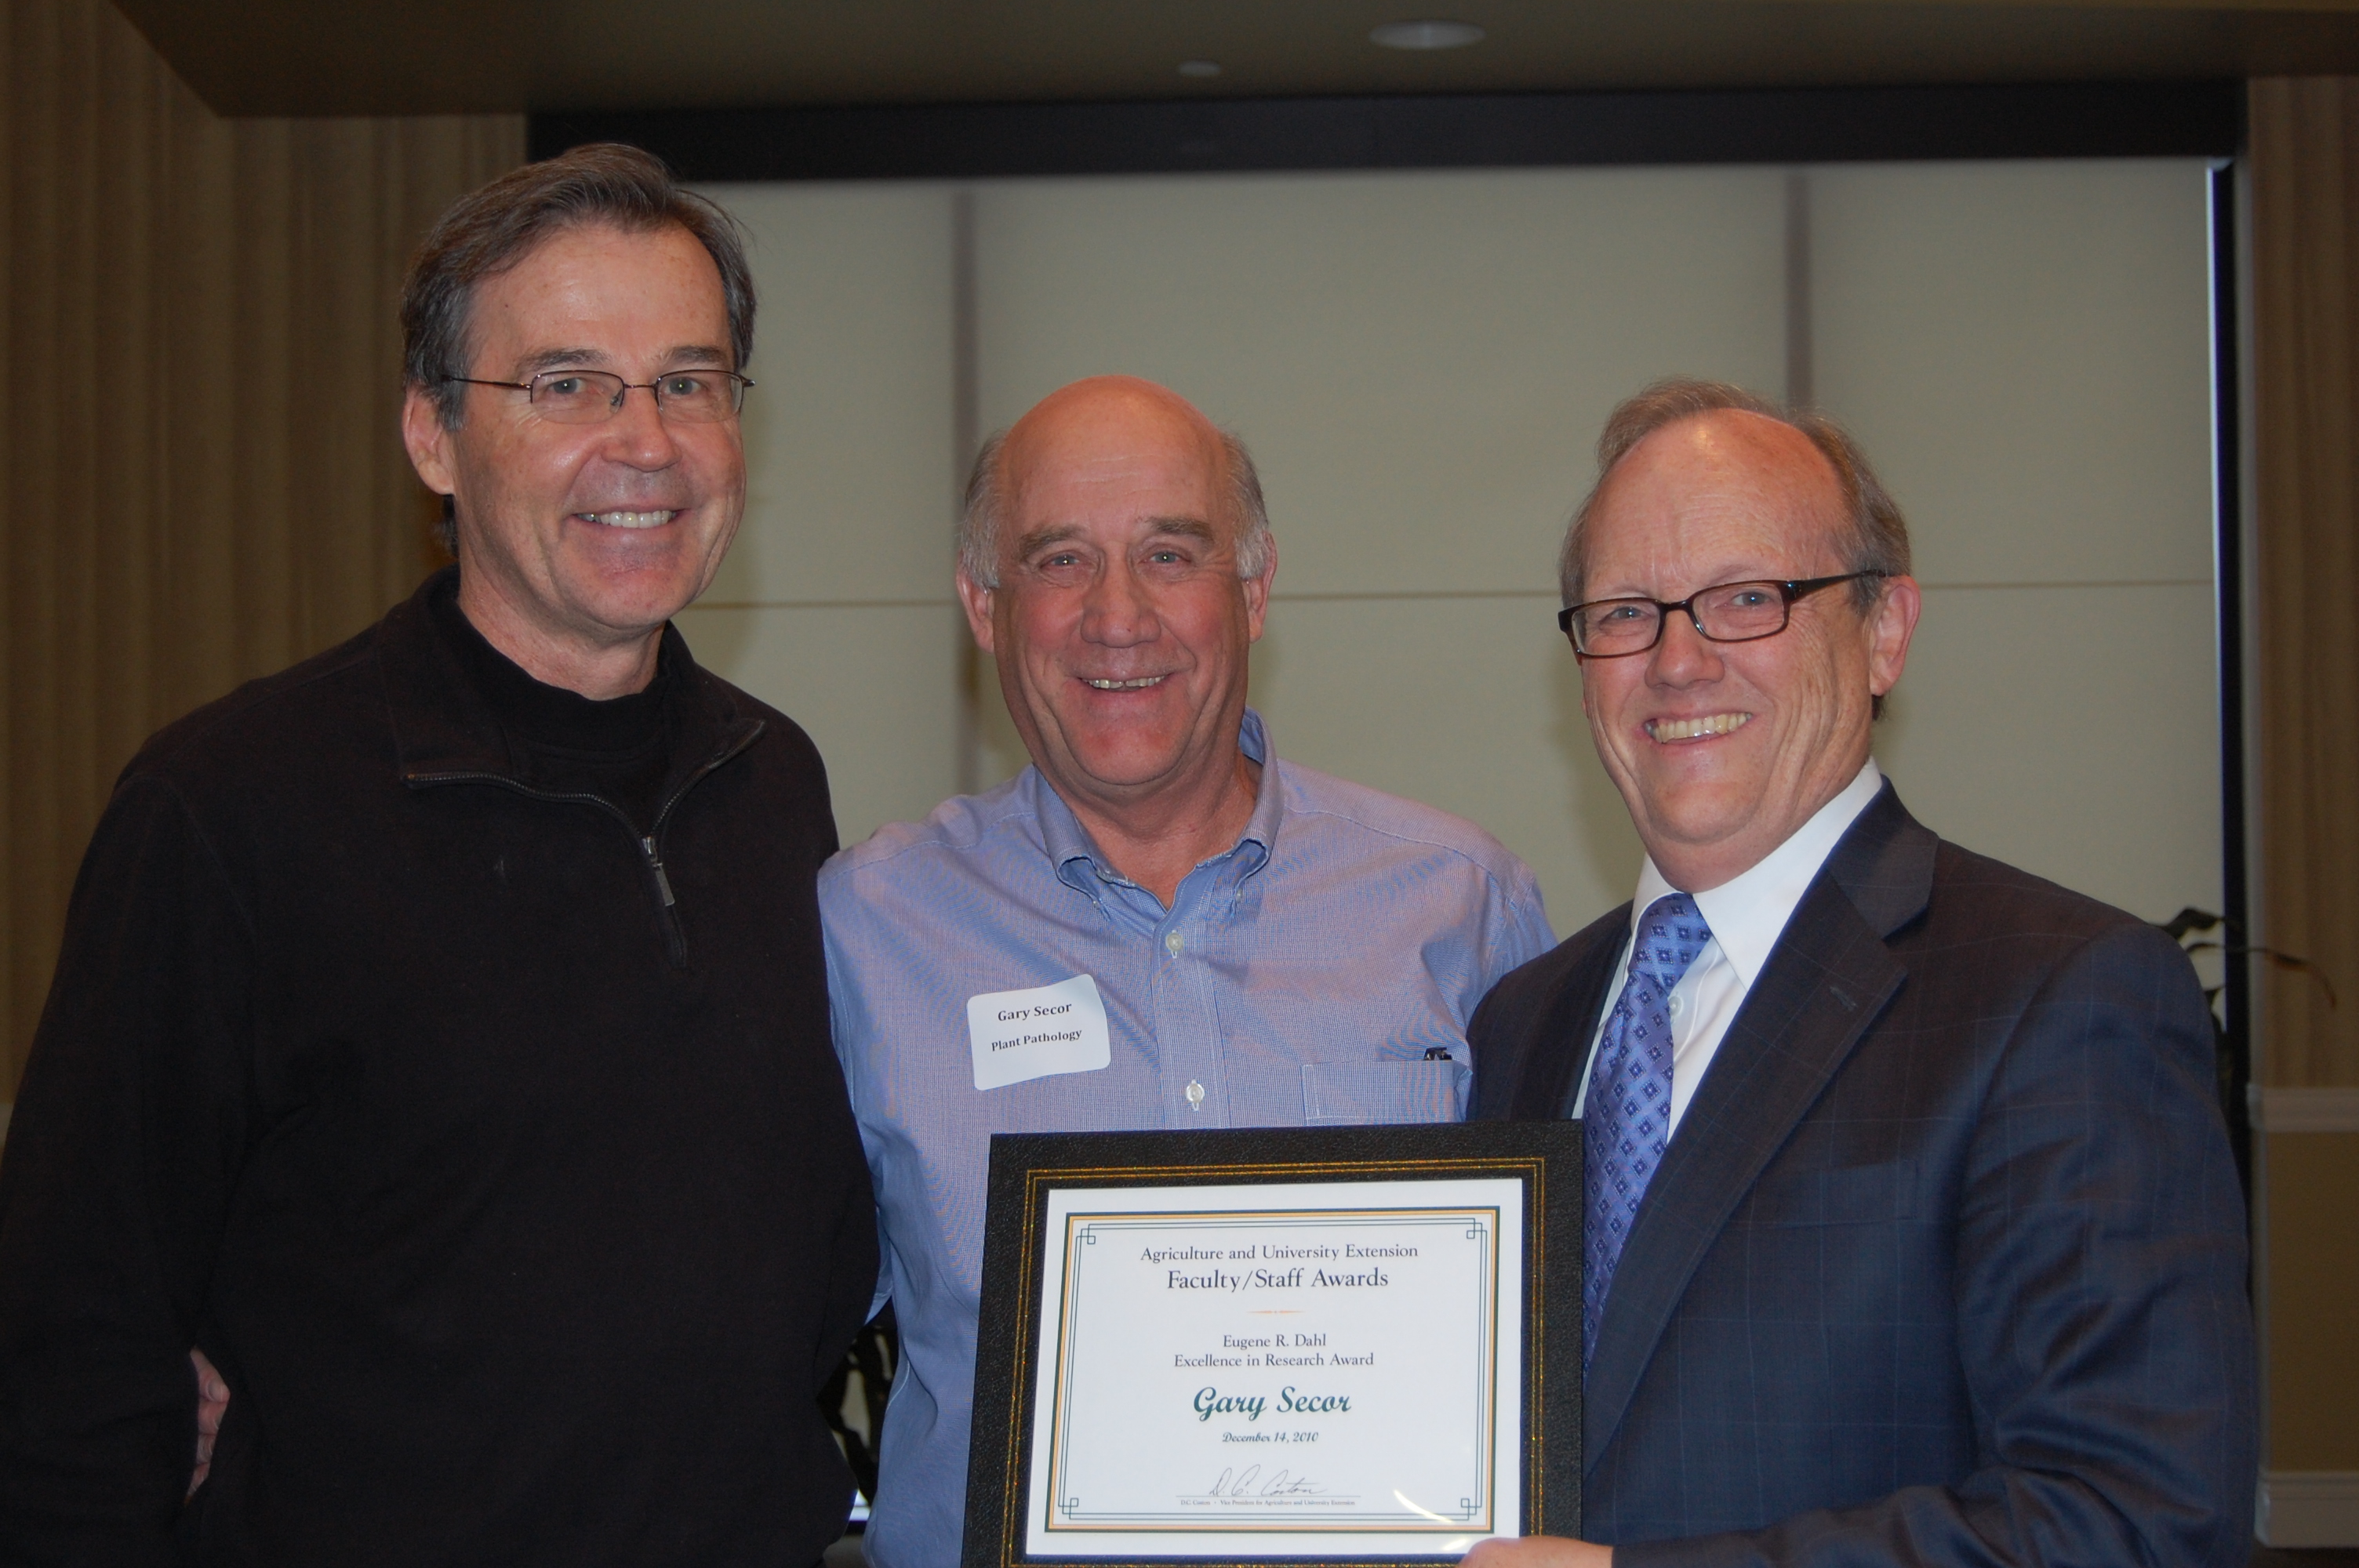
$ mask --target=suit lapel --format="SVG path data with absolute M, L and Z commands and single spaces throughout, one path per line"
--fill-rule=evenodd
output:
M 1561 1048 L 1543 1054 L 1519 1079 L 1508 1115 L 1514 1119 L 1561 1119 L 1571 1116 L 1575 1086 L 1586 1063 L 1588 1048 L 1599 1019 L 1614 989 L 1621 953 L 1629 927 L 1630 906 L 1626 904 L 1596 925 L 1600 938 L 1571 971 L 1551 1002 L 1545 1023 L 1532 1033 L 1535 1041 L 1561 1042 Z M 1602 934 L 1610 930 L 1621 934 L 1609 938 Z
M 1924 908 L 1930 887 L 1935 837 L 1908 817 L 1888 784 L 1838 845 L 1797 909 L 1715 1054 L 1649 1186 L 1617 1266 L 1584 1390 L 1584 1463 L 1593 1466 L 1614 1433 L 1694 1271 L 1758 1175 L 1906 979 L 1906 969 L 1889 952 L 1885 938 Z

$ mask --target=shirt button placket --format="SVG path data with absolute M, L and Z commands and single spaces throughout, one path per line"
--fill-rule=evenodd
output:
M 1192 903 L 1184 885 L 1161 938 L 1166 958 L 1158 968 L 1158 1032 L 1167 1064 L 1167 1088 L 1174 1094 L 1167 1114 L 1172 1125 L 1187 1127 L 1226 1126 L 1227 1117 L 1218 1057 L 1217 1024 L 1206 993 L 1206 977 L 1180 925 Z

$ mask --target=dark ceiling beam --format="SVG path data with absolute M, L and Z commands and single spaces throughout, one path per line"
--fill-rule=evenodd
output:
M 2245 115 L 2241 81 L 1315 98 L 1194 102 L 811 107 L 538 114 L 530 119 L 530 148 L 538 158 L 588 141 L 622 140 L 659 154 L 686 178 L 701 181 L 972 178 L 1298 169 L 1351 169 L 1657 164 L 1797 163 L 1904 159 L 2231 156 L 2241 148 Z
M 2359 6 L 2351 0 L 1451 0 L 1440 11 L 1489 30 L 1474 47 L 1427 52 L 1377 48 L 1372 26 L 1433 11 L 1425 0 L 1163 0 L 1147 5 L 1082 0 L 114 0 L 215 112 L 240 116 L 602 111 L 785 106 L 1150 103 L 1994 83 L 2146 81 L 2359 72 Z M 1189 59 L 1217 61 L 1218 75 L 1180 76 Z

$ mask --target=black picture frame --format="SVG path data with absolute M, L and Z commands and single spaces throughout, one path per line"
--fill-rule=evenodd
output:
M 991 1146 L 962 1568 L 1121 1568 L 1124 1563 L 1282 1563 L 1305 1568 L 1331 1562 L 1364 1568 L 1449 1561 L 1441 1556 L 1323 1558 L 1276 1553 L 1253 1559 L 1032 1555 L 1024 1549 L 1023 1516 L 1030 1483 L 1034 1378 L 1031 1361 L 1039 1329 L 1049 1195 L 1068 1189 L 1506 1178 L 1524 1183 L 1522 1533 L 1577 1535 L 1581 1519 L 1582 1211 L 1582 1130 L 1577 1121 L 1561 1121 L 995 1135 Z

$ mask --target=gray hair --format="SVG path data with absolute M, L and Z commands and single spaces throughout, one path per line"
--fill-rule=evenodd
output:
M 449 378 L 469 373 L 471 311 L 481 283 L 516 265 L 546 239 L 561 231 L 603 223 L 636 234 L 678 227 L 697 239 L 716 264 L 723 292 L 734 370 L 742 372 L 752 355 L 756 299 L 741 224 L 714 201 L 681 188 L 663 162 L 649 153 L 623 144 L 603 143 L 578 146 L 564 154 L 513 170 L 454 202 L 421 243 L 410 264 L 400 303 L 405 384 L 431 398 L 445 429 L 460 428 L 465 387 Z M 445 549 L 456 550 L 456 506 L 445 496 L 440 532 Z
M 1793 409 L 1730 384 L 1689 378 L 1669 378 L 1657 382 L 1614 408 L 1597 441 L 1598 479 L 1570 521 L 1560 558 L 1560 593 L 1566 606 L 1581 601 L 1585 587 L 1587 531 L 1606 481 L 1618 462 L 1646 437 L 1680 420 L 1718 410 L 1744 411 L 1773 419 L 1803 434 L 1828 461 L 1836 478 L 1850 525 L 1837 546 L 1847 572 L 1875 573 L 1850 585 L 1854 604 L 1864 612 L 1874 606 L 1884 590 L 1880 578 L 1907 575 L 1911 569 L 1911 550 L 1905 519 L 1854 439 L 1837 422 L 1813 412 Z
M 967 483 L 958 538 L 958 561 L 963 573 L 981 588 L 997 589 L 1000 535 L 1007 503 L 1001 457 L 1008 433 L 1003 429 L 988 438 L 978 451 Z M 1242 439 L 1232 431 L 1218 431 L 1232 515 L 1235 522 L 1234 548 L 1239 579 L 1249 581 L 1265 576 L 1270 568 L 1272 536 L 1264 494 L 1254 460 Z

